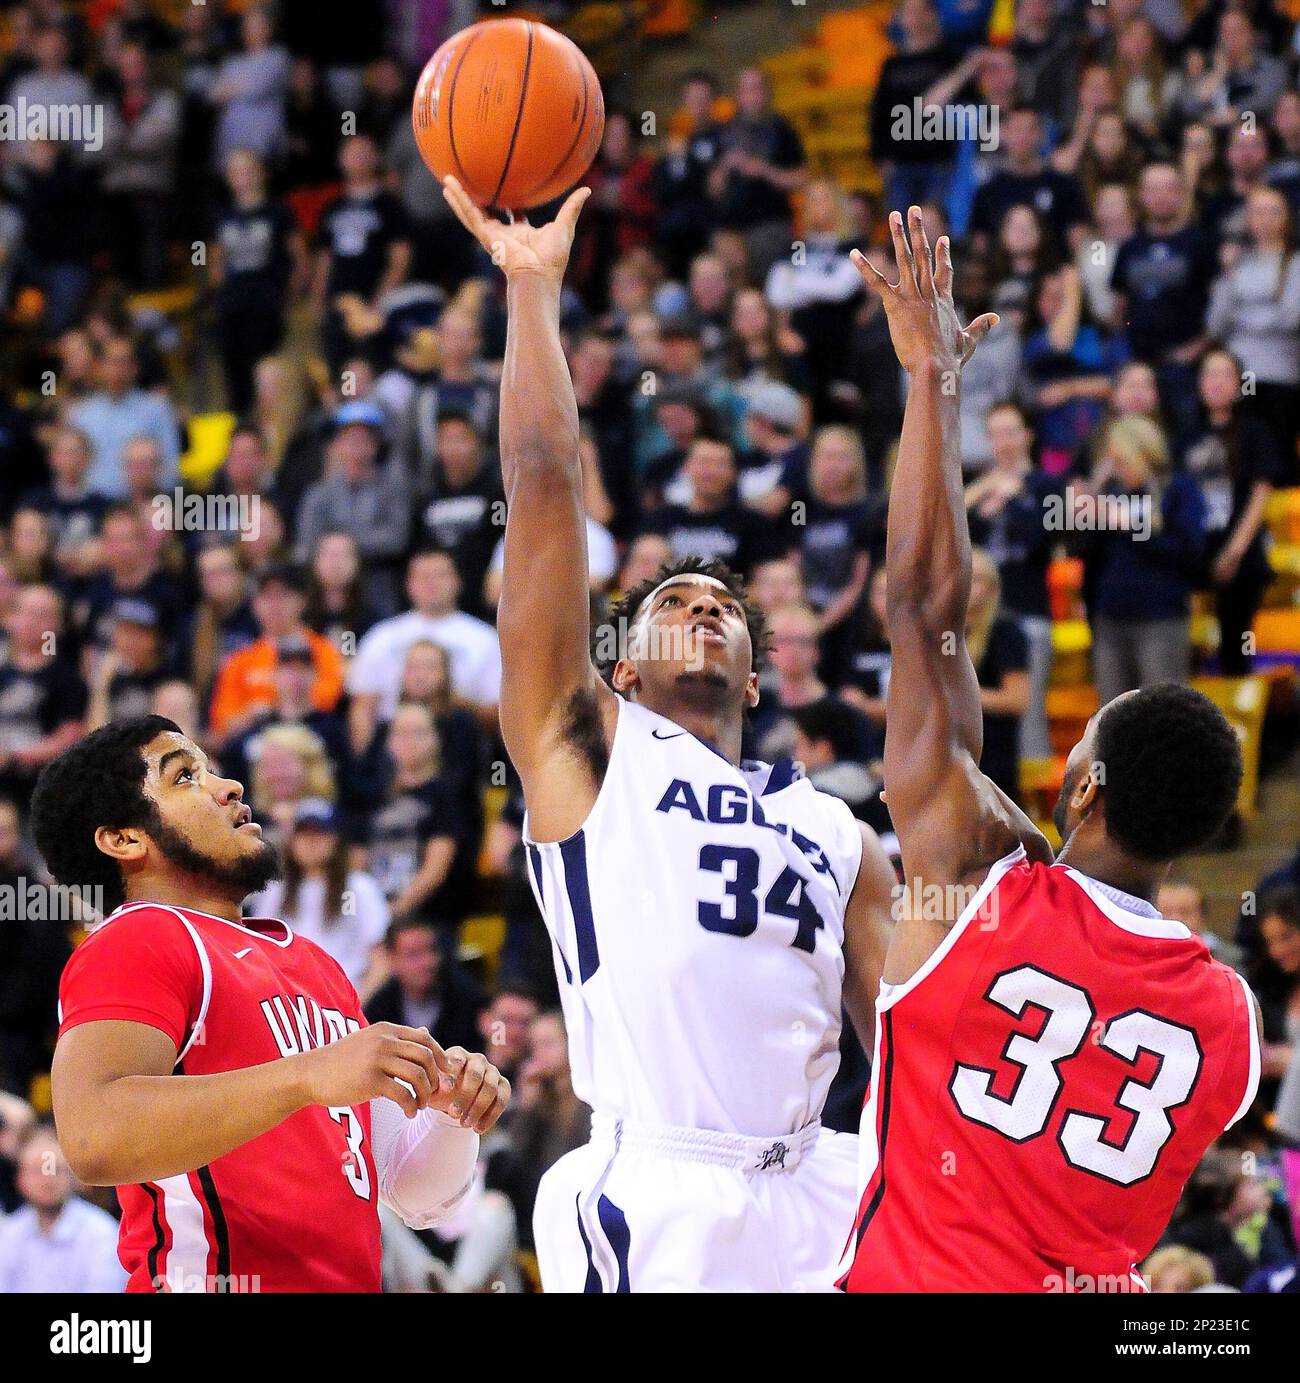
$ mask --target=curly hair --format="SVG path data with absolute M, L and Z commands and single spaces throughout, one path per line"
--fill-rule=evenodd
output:
M 105 915 L 125 902 L 125 882 L 119 865 L 97 847 L 94 836 L 99 828 L 157 828 L 160 824 L 157 805 L 144 792 L 146 761 L 141 749 L 162 732 L 184 733 L 172 720 L 150 715 L 110 723 L 77 742 L 44 768 L 37 781 L 31 803 L 31 823 L 34 839 L 55 881 L 65 887 L 102 889 Z
M 1214 702 L 1187 685 L 1169 683 L 1144 689 L 1108 705 L 1097 722 L 1095 757 L 1103 769 L 1102 804 L 1107 833 L 1127 853 L 1146 862 L 1167 862 L 1199 847 L 1218 835 L 1234 808 L 1243 773 L 1241 750 L 1237 734 Z
M 741 606 L 750 635 L 753 652 L 752 667 L 755 672 L 761 671 L 769 642 L 769 633 L 765 613 L 751 598 L 740 575 L 721 560 L 688 555 L 677 560 L 663 564 L 656 575 L 631 587 L 608 605 L 603 624 L 630 629 L 647 597 L 665 581 L 675 577 L 701 575 L 719 581 Z M 602 679 L 610 685 L 618 657 L 612 655 L 593 620 L 592 635 L 592 659 Z

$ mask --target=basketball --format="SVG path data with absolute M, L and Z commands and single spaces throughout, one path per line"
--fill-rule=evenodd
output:
M 452 174 L 480 206 L 522 211 L 551 201 L 570 189 L 585 173 L 600 146 L 604 125 L 604 104 L 598 78 L 588 59 L 570 39 L 538 22 L 505 17 L 473 24 L 443 43 L 424 68 L 415 89 L 412 117 L 417 143 L 425 163 L 439 180 Z

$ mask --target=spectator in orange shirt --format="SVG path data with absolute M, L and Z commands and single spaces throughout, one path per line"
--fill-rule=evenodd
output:
M 288 643 L 299 647 L 304 640 L 310 648 L 315 671 L 311 705 L 319 711 L 332 711 L 338 703 L 344 688 L 344 666 L 341 654 L 331 642 L 311 630 L 304 621 L 307 593 L 307 573 L 292 563 L 272 564 L 260 577 L 252 604 L 261 636 L 256 642 L 230 655 L 219 668 L 210 709 L 210 725 L 215 741 L 222 742 L 241 731 L 275 702 L 275 672 L 281 646 Z

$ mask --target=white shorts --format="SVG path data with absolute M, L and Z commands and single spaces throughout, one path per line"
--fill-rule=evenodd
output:
M 696 1130 L 646 1126 L 594 1117 L 591 1141 L 560 1159 L 542 1177 L 534 1213 L 534 1238 L 545 1292 L 762 1291 L 829 1291 L 856 1212 L 857 1137 L 811 1126 L 790 1137 L 755 1139 Z

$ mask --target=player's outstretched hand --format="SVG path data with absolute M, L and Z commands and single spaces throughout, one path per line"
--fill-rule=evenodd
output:
M 384 1022 L 360 1029 L 335 1042 L 302 1054 L 310 1104 L 330 1107 L 359 1105 L 382 1095 L 397 1102 L 409 1117 L 431 1105 L 441 1108 L 444 1091 L 452 1091 L 458 1071 L 426 1030 Z
M 450 1047 L 443 1053 L 451 1079 L 445 1076 L 431 1102 L 433 1107 L 458 1120 L 462 1127 L 470 1128 L 481 1135 L 490 1131 L 506 1108 L 510 1098 L 511 1088 L 509 1080 L 481 1054 L 471 1053 L 460 1047 Z
M 943 235 L 937 243 L 937 255 L 932 255 L 919 206 L 909 208 L 907 234 L 901 213 L 890 212 L 889 223 L 900 282 L 892 285 L 856 248 L 849 256 L 870 290 L 881 298 L 895 351 L 903 368 L 911 373 L 928 368 L 957 373 L 999 318 L 994 312 L 981 315 L 963 329 L 952 298 L 953 270 L 949 237 Z
M 559 281 L 565 272 L 580 210 L 591 193 L 589 188 L 580 188 L 571 193 L 552 222 L 541 226 L 532 226 L 525 219 L 508 224 L 486 214 L 469 196 L 454 176 L 443 179 L 444 196 L 461 223 L 470 231 L 508 277 L 516 273 L 541 273 Z

